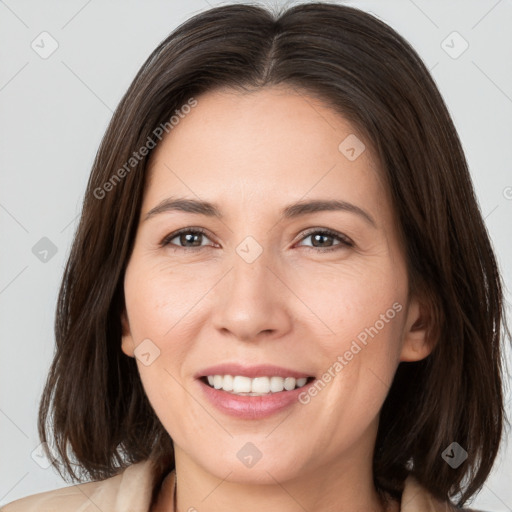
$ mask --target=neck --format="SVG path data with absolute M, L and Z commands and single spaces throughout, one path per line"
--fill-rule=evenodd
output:
M 260 470 L 259 478 L 249 482 L 233 477 L 233 471 L 227 468 L 224 475 L 220 476 L 215 475 L 198 465 L 185 453 L 175 446 L 177 484 L 176 495 L 177 512 L 193 510 L 207 510 L 211 512 L 220 512 L 239 509 L 242 503 L 245 512 L 260 512 L 264 510 L 284 512 L 303 512 L 308 509 L 317 512 L 352 512 L 356 510 L 365 510 L 365 512 L 386 512 L 386 506 L 373 484 L 371 463 L 367 465 L 361 465 L 361 460 L 371 461 L 371 457 L 347 457 L 296 475 L 286 480 L 281 481 L 273 476 L 270 471 Z M 172 510 L 171 505 L 166 510 Z

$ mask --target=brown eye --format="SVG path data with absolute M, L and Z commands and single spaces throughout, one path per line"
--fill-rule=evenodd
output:
M 311 240 L 311 244 L 307 244 L 304 246 L 315 249 L 334 250 L 353 246 L 352 241 L 347 237 L 339 233 L 328 230 L 316 230 L 305 234 L 301 241 L 309 239 Z
M 161 243 L 161 247 L 171 245 L 181 249 L 192 248 L 197 248 L 204 247 L 203 242 L 208 239 L 203 231 L 198 229 L 185 229 L 172 233 L 164 238 Z

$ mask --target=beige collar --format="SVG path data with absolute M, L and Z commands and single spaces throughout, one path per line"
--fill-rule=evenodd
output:
M 88 482 L 41 493 L 22 498 L 5 506 L 2 510 L 9 512 L 66 512 L 70 510 L 81 512 L 92 510 L 99 510 L 113 512 L 163 512 L 163 506 L 159 511 L 158 504 L 150 511 L 152 495 L 159 479 L 158 471 L 150 459 L 145 461 L 133 464 L 114 476 L 101 481 Z M 433 498 L 412 476 L 406 479 L 399 510 L 395 501 L 395 512 L 460 512 L 471 512 L 470 509 L 457 509 L 446 503 L 441 502 Z M 162 503 L 173 503 L 174 496 L 175 472 L 171 471 L 165 478 L 160 490 L 160 494 Z M 174 512 L 172 509 L 164 512 Z
M 399 510 L 402 512 L 452 512 L 457 509 L 446 503 L 443 503 L 435 499 L 411 476 L 406 479 Z M 162 497 L 164 497 L 166 503 L 174 503 L 175 481 L 175 471 L 172 471 L 165 479 L 162 486 Z M 160 512 L 158 507 L 151 512 Z M 174 509 L 165 512 L 175 512 Z

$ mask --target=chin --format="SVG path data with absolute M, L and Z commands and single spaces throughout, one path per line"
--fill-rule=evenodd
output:
M 248 444 L 242 443 L 242 448 L 239 450 L 237 442 L 237 451 L 226 450 L 220 459 L 218 453 L 214 454 L 206 460 L 198 461 L 204 469 L 218 478 L 229 482 L 241 484 L 264 484 L 275 485 L 276 481 L 281 482 L 296 478 L 299 474 L 303 465 L 298 461 L 296 456 L 291 456 L 287 457 L 279 456 L 278 460 L 274 455 L 278 452 L 277 448 L 273 450 L 274 456 L 265 456 L 261 449 L 259 456 L 254 448 Z

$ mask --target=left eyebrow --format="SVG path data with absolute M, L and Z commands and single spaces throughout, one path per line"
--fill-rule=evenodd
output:
M 343 201 L 335 200 L 312 200 L 308 201 L 300 201 L 284 208 L 281 215 L 281 218 L 294 218 L 299 216 L 322 211 L 344 211 L 356 214 L 360 216 L 374 227 L 377 227 L 376 223 L 369 213 L 354 204 Z
M 361 208 L 349 202 L 337 200 L 310 200 L 308 201 L 300 201 L 286 206 L 281 212 L 280 219 L 289 219 L 313 213 L 324 211 L 344 211 L 358 215 L 371 225 L 377 227 L 375 222 L 371 215 Z M 146 220 L 158 214 L 173 211 L 178 211 L 203 215 L 222 219 L 223 215 L 217 205 L 207 201 L 183 198 L 167 198 L 162 201 L 147 213 L 144 220 Z

